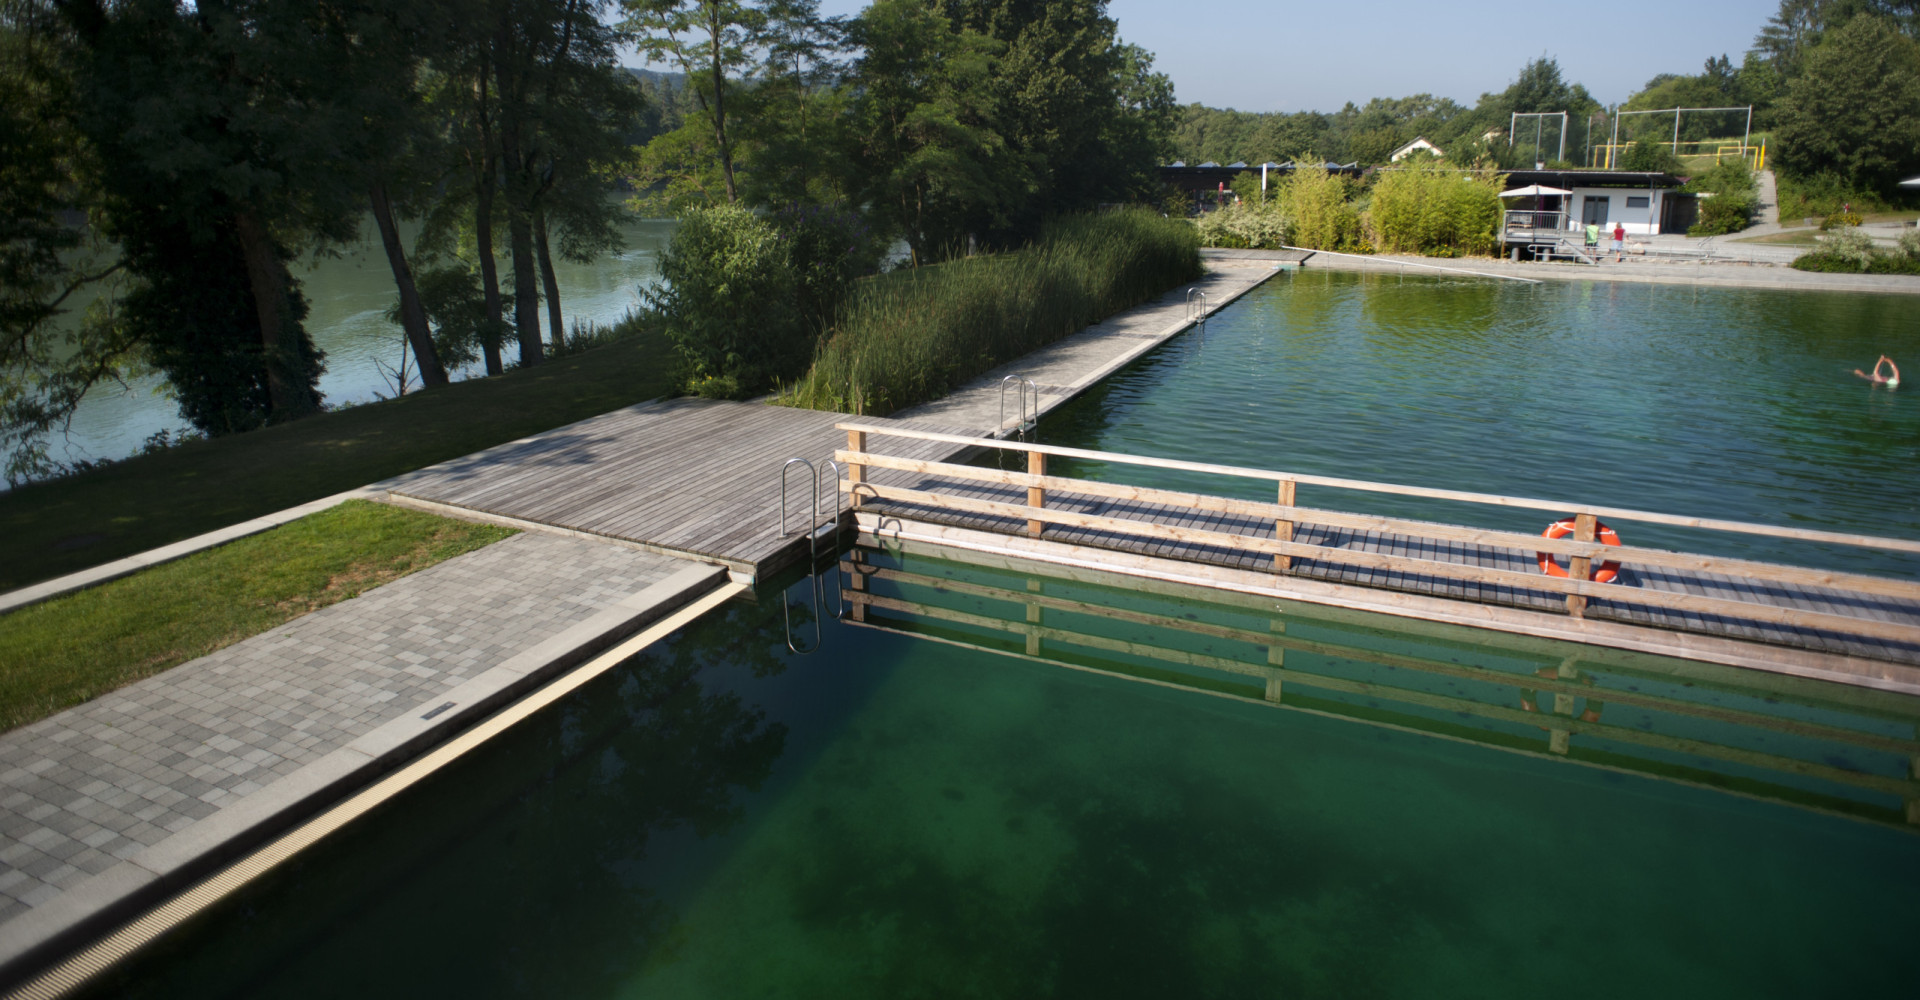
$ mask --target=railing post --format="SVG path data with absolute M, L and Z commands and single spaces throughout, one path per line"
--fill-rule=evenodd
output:
M 1549 751 L 1562 755 L 1569 753 L 1570 747 L 1571 730 L 1554 728 L 1550 730 Z M 1572 718 L 1575 698 L 1571 693 L 1555 692 L 1551 715 Z M 1570 657 L 1559 664 L 1555 673 L 1556 678 L 1564 681 L 1578 679 L 1578 670 L 1573 665 L 1574 659 Z
M 1265 700 L 1272 703 L 1281 703 L 1283 699 L 1283 681 L 1281 672 L 1284 668 L 1284 647 L 1276 644 L 1270 644 L 1267 653 L 1267 662 L 1273 669 L 1266 678 L 1265 687 Z M 1270 632 L 1283 635 L 1286 630 L 1286 621 L 1277 619 L 1270 619 Z
M 1039 656 L 1041 652 L 1041 639 L 1040 630 L 1043 626 L 1042 608 L 1036 603 L 1027 603 L 1026 608 L 1026 620 L 1029 624 L 1026 634 L 1026 654 L 1032 656 Z M 1027 591 L 1038 594 L 1042 592 L 1043 586 L 1041 581 L 1029 578 L 1027 582 Z
M 1576 514 L 1574 540 L 1589 544 L 1595 540 L 1597 520 L 1596 516 L 1590 513 Z M 1582 556 L 1570 557 L 1569 579 L 1587 582 L 1591 573 L 1591 558 Z M 1575 618 L 1583 618 L 1588 599 L 1578 595 L 1567 595 L 1566 602 L 1568 613 Z
M 851 568 L 850 575 L 851 590 L 862 595 L 868 591 L 867 576 L 859 570 L 864 563 L 864 554 L 860 549 L 856 548 L 848 553 Z M 865 623 L 867 606 L 864 601 L 856 599 L 851 602 L 851 616 L 853 621 Z
M 1028 473 L 1040 477 L 1046 475 L 1045 453 L 1030 451 L 1028 455 Z M 1031 485 L 1028 490 L 1028 506 L 1036 508 L 1044 507 L 1045 493 L 1043 488 Z M 1043 528 L 1043 522 L 1030 519 L 1027 523 L 1028 534 L 1032 537 L 1039 538 Z
M 1278 485 L 1278 505 L 1286 507 L 1295 506 L 1296 482 L 1289 479 L 1281 479 Z M 1288 519 L 1277 519 L 1275 539 L 1282 542 L 1291 542 L 1294 537 L 1295 522 Z M 1293 557 L 1285 555 L 1275 555 L 1275 570 L 1282 572 L 1290 571 Z
M 849 462 L 847 470 L 847 478 L 849 485 L 849 507 L 861 507 L 861 498 L 856 488 L 860 483 L 864 482 L 864 464 L 857 462 Z M 847 430 L 848 450 L 855 453 L 864 453 L 866 449 L 866 431 Z

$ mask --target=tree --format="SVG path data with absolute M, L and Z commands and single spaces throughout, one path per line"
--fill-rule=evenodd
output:
M 1860 188 L 1883 189 L 1920 165 L 1920 45 L 1882 17 L 1857 17 L 1833 32 L 1805 57 L 1804 74 L 1791 81 L 1780 107 L 1774 158 L 1782 169 L 1803 176 L 1830 174 Z
M 754 62 L 754 50 L 769 19 L 765 8 L 742 0 L 620 0 L 626 15 L 625 28 L 635 36 L 637 48 L 652 62 L 670 62 L 684 72 L 702 120 L 696 125 L 711 131 L 713 159 L 720 173 L 728 202 L 739 200 L 728 104 L 736 89 L 734 80 Z

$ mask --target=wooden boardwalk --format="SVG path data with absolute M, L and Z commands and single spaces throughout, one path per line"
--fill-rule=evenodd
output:
M 850 447 L 839 458 L 855 463 L 863 531 L 885 518 L 1177 563 L 1210 566 L 1276 581 L 1303 580 L 1733 640 L 1858 661 L 1920 667 L 1920 583 L 1666 551 L 1541 540 L 1529 531 L 1500 532 L 1291 506 L 1294 476 L 1245 470 L 1238 473 L 1279 480 L 1283 506 L 1048 476 L 1034 464 L 1048 453 L 1177 467 L 1188 463 L 994 441 L 1008 469 L 938 465 L 894 456 L 893 447 L 922 442 L 870 428 L 889 443 L 885 450 Z M 1537 562 L 1540 549 L 1584 557 L 1591 550 L 1625 562 L 1613 584 L 1585 583 L 1542 575 Z M 1698 526 L 1763 534 L 1809 534 L 1798 530 L 1704 522 Z M 1434 495 L 1441 492 L 1340 480 L 1353 489 Z M 1856 542 L 1920 553 L 1920 543 L 1866 539 Z M 1545 501 L 1487 497 L 1518 508 L 1541 507 Z M 865 421 L 845 426 L 865 441 Z M 1643 519 L 1686 520 L 1641 511 Z M 1518 519 L 1537 524 L 1533 516 L 1515 509 Z M 1605 516 L 1631 521 L 1622 510 Z
M 639 404 L 404 475 L 382 484 L 393 496 L 619 540 L 647 550 L 716 562 L 756 579 L 804 555 L 810 476 L 795 466 L 789 492 L 790 531 L 783 536 L 778 530 L 780 473 L 785 460 L 797 456 L 818 464 L 846 441 L 834 424 L 846 415 L 750 403 L 673 399 Z M 840 515 L 842 499 L 830 472 L 822 471 L 820 493 L 823 517 Z M 963 449 L 950 444 L 917 441 L 908 447 L 923 457 L 936 461 Z M 875 421 L 883 424 L 951 431 L 930 421 Z

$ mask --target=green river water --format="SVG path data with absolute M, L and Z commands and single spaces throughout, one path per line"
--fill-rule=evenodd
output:
M 1148 595 L 1125 581 L 1063 580 L 1036 566 L 969 564 L 923 554 L 865 552 L 875 604 L 863 626 L 828 619 L 819 653 L 796 657 L 785 648 L 779 590 L 731 605 L 582 689 L 226 901 L 96 984 L 92 995 L 135 997 L 1539 997 L 1779 997 L 1896 995 L 1920 973 L 1912 895 L 1920 885 L 1920 839 L 1901 817 L 1919 708 L 1910 698 L 1583 647 L 1174 589 Z M 1574 736 L 1564 755 L 1549 751 L 1548 718 L 1517 710 L 1537 672 L 1571 668 L 1606 728 Z M 803 646 L 813 641 L 804 581 L 789 590 Z M 1283 692 L 1262 687 L 1276 657 L 1285 667 Z M 1025 643 L 1033 619 L 1054 631 Z

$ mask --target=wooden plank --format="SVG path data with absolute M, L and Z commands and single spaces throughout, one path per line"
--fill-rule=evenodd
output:
M 1535 589 L 1641 603 L 1711 614 L 1730 614 L 1756 620 L 1920 643 L 1920 626 L 1759 605 L 1644 588 L 1625 595 L 1609 585 L 1583 580 L 1528 575 L 1524 573 L 1421 560 L 1404 560 L 1385 554 L 1348 550 L 1331 555 L 1298 543 L 1167 526 L 1149 522 L 1040 509 L 874 485 L 878 497 L 1020 518 L 1074 524 L 1117 532 L 1269 554 L 1305 555 L 1312 554 L 1388 571 L 1411 568 L 1436 575 L 1466 575 L 1473 579 L 1502 580 Z
M 905 428 L 892 428 L 860 423 L 841 423 L 841 429 L 861 428 L 877 434 L 942 441 L 982 448 L 1039 452 L 1056 456 L 1261 480 L 1291 479 L 1299 483 L 1360 491 L 1549 511 L 1568 511 L 1608 518 L 1915 553 L 1920 553 L 1920 541 L 1790 528 L 1557 501 L 1379 483 L 1203 463 L 971 437 Z
M 1490 546 L 1542 551 L 1562 556 L 1600 558 L 1634 566 L 1654 566 L 1700 572 L 1733 574 L 1776 582 L 1837 589 L 1920 602 L 1920 583 L 1884 577 L 1631 546 L 1610 546 L 1590 540 L 1544 538 L 1539 535 L 1351 513 L 1061 477 L 1039 477 L 1016 472 L 896 458 L 862 453 L 858 457 L 874 466 L 918 472 L 929 475 L 1163 504 L 1178 509 L 1211 511 L 1293 522 L 1309 522 L 1376 532 L 1397 533 Z M 856 455 L 836 451 L 836 457 L 851 461 Z

